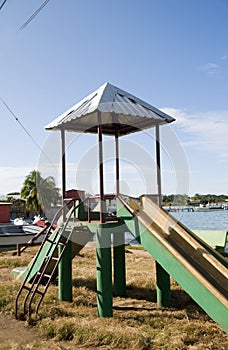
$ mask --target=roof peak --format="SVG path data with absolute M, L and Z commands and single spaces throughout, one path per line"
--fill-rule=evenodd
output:
M 53 130 L 64 129 L 69 131 L 86 132 L 97 133 L 97 127 L 99 123 L 98 112 L 101 116 L 101 122 L 103 126 L 104 133 L 112 135 L 117 132 L 122 135 L 159 125 L 169 123 L 176 119 L 173 118 L 146 102 L 108 82 L 105 82 L 98 88 L 69 109 L 46 127 L 46 129 Z

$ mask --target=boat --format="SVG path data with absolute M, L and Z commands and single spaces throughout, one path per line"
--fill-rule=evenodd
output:
M 36 243 L 41 243 L 45 235 L 45 231 L 44 228 L 37 225 L 29 224 L 18 225 L 8 224 L 1 224 L 0 227 L 0 249 L 16 249 L 16 248 L 18 244 L 22 245 L 32 241 L 36 240 Z
M 224 206 L 219 204 L 215 205 L 205 204 L 202 205 L 202 203 L 200 206 L 195 208 L 194 211 L 201 212 L 205 212 L 209 211 L 207 212 L 218 210 L 223 210 L 224 208 Z

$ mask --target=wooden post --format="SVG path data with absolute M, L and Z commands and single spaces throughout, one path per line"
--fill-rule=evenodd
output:
M 87 203 L 88 207 L 88 223 L 92 222 L 91 221 L 91 210 L 90 206 L 91 206 L 90 198 L 88 198 L 88 203 L 87 201 L 88 205 Z
M 71 240 L 68 244 L 61 260 L 58 267 L 58 275 L 59 283 L 58 290 L 59 300 L 66 301 L 72 301 L 72 267 L 71 244 Z M 67 221 L 66 220 L 66 213 L 65 204 L 66 204 L 64 200 L 66 195 L 66 158 L 65 154 L 66 150 L 65 147 L 65 130 L 61 129 L 61 141 L 62 163 L 62 202 L 63 210 L 62 208 L 63 222 Z M 59 246 L 58 251 L 59 257 L 61 253 L 63 248 L 63 247 Z M 63 237 L 63 242 L 67 239 Z
M 158 306 L 169 306 L 170 304 L 170 277 L 169 275 L 157 261 L 156 262 L 156 280 L 157 300 Z M 162 201 L 161 180 L 161 166 L 160 145 L 160 138 L 159 125 L 156 125 L 156 153 L 157 173 L 157 177 L 158 199 L 158 204 L 160 208 L 162 205 Z
M 65 148 L 65 130 L 61 129 L 61 142 L 62 160 L 62 204 L 63 208 L 65 204 L 64 198 L 65 200 L 66 190 L 66 165 Z M 67 221 L 66 220 L 66 214 L 64 208 L 62 213 L 63 217 L 63 222 Z
M 156 283 L 157 299 L 157 303 L 159 307 L 166 307 L 170 306 L 170 277 L 169 275 L 160 264 L 156 261 L 156 274 L 157 278 Z
M 126 295 L 126 273 L 125 252 L 125 233 L 121 227 L 118 227 L 117 230 L 114 230 L 113 237 L 113 255 L 114 277 L 114 292 L 115 296 L 120 296 L 122 297 Z
M 120 191 L 119 186 L 119 146 L 118 133 L 116 129 L 115 134 L 115 143 L 116 159 L 116 194 L 118 197 L 119 193 L 119 189 Z
M 105 232 L 105 225 L 100 224 L 97 228 L 97 237 L 96 241 L 97 247 L 96 246 L 97 260 L 97 299 L 98 315 L 102 317 L 112 317 L 113 313 L 112 300 L 112 273 L 111 250 L 111 234 L 109 231 Z
M 161 206 L 162 200 L 161 183 L 161 165 L 160 148 L 160 138 L 159 125 L 156 125 L 156 156 L 157 174 L 157 180 L 158 198 L 158 204 L 160 208 Z
M 101 116 L 99 111 L 98 114 L 98 140 L 99 156 L 98 161 L 99 159 L 99 178 L 100 196 L 100 222 L 103 223 L 105 222 L 105 208 L 104 203 L 105 205 L 104 198 L 104 181 L 103 162 L 103 152 L 102 135 L 102 131 Z
M 72 255 L 71 251 L 72 249 L 72 245 L 71 241 L 69 241 L 62 257 L 61 261 L 59 262 L 58 269 L 58 294 L 59 300 L 63 301 L 67 301 L 71 302 L 72 300 Z M 58 250 L 59 257 L 63 249 L 63 246 L 59 246 Z M 65 243 L 66 239 L 67 238 L 63 237 L 61 242 Z

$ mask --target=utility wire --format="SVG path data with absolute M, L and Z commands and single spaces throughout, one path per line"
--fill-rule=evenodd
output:
M 41 5 L 28 19 L 18 30 L 19 31 L 21 31 L 26 28 L 26 27 L 39 13 L 47 4 L 50 0 L 45 0 Z
M 0 95 L 0 99 L 4 105 L 13 117 L 18 123 L 20 126 L 32 141 L 45 157 L 50 163 L 52 163 L 50 159 L 48 159 L 48 158 L 40 146 L 29 132 L 20 121 L 19 119 L 12 110 L 7 103 L 3 100 L 1 96 Z
M 4 0 L 2 4 L 0 6 L 0 11 L 2 9 L 5 4 L 7 0 Z
M 25 132 L 32 140 L 35 145 L 40 149 L 38 150 L 41 150 L 40 146 L 38 144 L 32 136 L 20 121 L 18 118 L 9 106 L 2 98 L 1 96 L 0 98 L 1 100 L 4 105 L 10 113 L 18 123 Z

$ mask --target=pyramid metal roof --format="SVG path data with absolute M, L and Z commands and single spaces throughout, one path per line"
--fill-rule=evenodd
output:
M 129 93 L 114 86 L 109 83 L 105 83 L 95 91 L 80 101 L 45 127 L 48 130 L 59 130 L 63 129 L 69 131 L 93 133 L 97 133 L 97 126 L 102 123 L 102 133 L 109 135 L 114 135 L 117 131 L 120 136 L 134 132 L 160 125 L 173 122 L 175 119 L 156 108 Z

